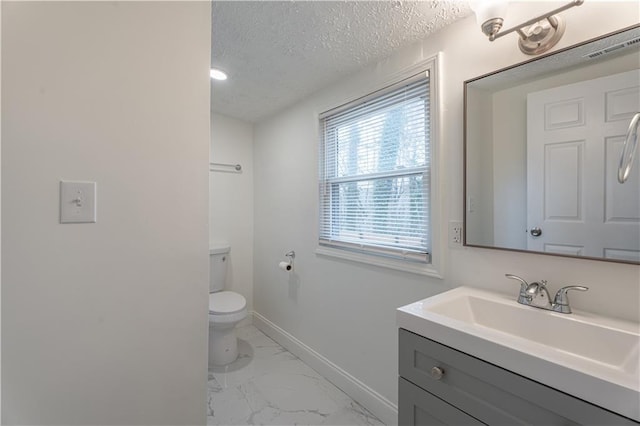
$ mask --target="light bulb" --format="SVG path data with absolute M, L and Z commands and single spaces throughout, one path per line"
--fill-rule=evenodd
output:
M 223 81 L 227 79 L 227 74 L 222 71 L 218 69 L 212 68 L 210 71 L 210 77 L 216 80 L 218 80 Z

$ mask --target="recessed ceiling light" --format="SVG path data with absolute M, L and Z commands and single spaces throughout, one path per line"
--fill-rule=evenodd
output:
M 213 68 L 210 71 L 210 75 L 213 79 L 222 81 L 227 79 L 227 74 L 220 70 Z

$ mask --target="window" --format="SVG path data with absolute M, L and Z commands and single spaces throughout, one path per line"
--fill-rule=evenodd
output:
M 430 205 L 431 151 L 431 112 L 429 71 L 419 74 L 339 108 L 326 112 L 320 116 L 321 139 L 320 148 L 320 205 L 319 244 L 323 246 L 421 263 L 429 263 L 431 259 Z

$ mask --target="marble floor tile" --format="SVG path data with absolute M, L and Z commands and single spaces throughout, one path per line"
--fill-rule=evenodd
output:
M 378 419 L 296 357 L 260 331 L 253 325 L 237 328 L 239 356 L 235 362 L 226 366 L 210 368 L 208 382 L 208 404 L 207 425 L 368 425 L 372 426 L 383 425 Z

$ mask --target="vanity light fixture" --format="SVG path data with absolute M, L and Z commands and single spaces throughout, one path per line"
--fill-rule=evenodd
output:
M 210 71 L 210 77 L 215 80 L 223 81 L 227 79 L 227 74 L 224 72 L 220 70 L 215 68 L 211 68 Z
M 508 4 L 508 0 L 470 0 L 470 6 L 476 15 L 477 21 L 480 25 L 483 33 L 492 41 L 512 32 L 517 32 L 520 36 L 518 44 L 521 51 L 529 55 L 536 55 L 548 51 L 561 39 L 565 29 L 565 21 L 557 14 L 572 7 L 582 5 L 585 0 L 574 0 L 563 6 L 529 20 L 521 24 L 500 32 Z

